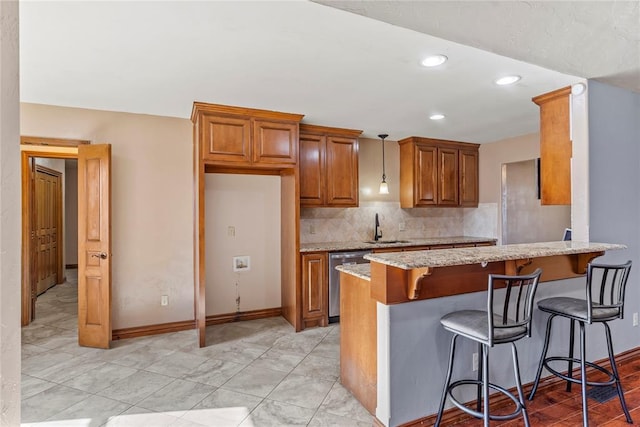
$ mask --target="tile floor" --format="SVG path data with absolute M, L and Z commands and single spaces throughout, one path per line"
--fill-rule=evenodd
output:
M 199 427 L 204 426 L 372 426 L 372 417 L 339 382 L 339 325 L 311 329 L 297 334 L 283 318 L 273 318 L 207 327 L 207 348 L 197 348 L 195 330 L 116 341 L 108 351 L 77 346 L 77 279 L 75 270 L 67 270 L 67 283 L 54 287 L 38 298 L 35 322 L 22 330 L 22 426 L 50 427 L 151 426 Z

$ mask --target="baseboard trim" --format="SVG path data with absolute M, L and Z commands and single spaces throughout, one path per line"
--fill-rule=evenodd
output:
M 182 321 L 149 325 L 118 329 L 112 331 L 112 340 L 116 340 L 140 337 L 188 330 L 197 328 L 195 320 L 186 320 Z M 277 317 L 282 315 L 282 308 L 271 308 L 240 312 L 206 316 L 206 326 L 243 321 L 260 319 L 272 317 Z
M 282 315 L 282 310 L 280 306 L 275 308 L 261 309 L 241 312 L 212 315 L 206 316 L 206 326 L 208 326 L 234 322 L 260 319 L 272 317 L 277 317 Z
M 451 425 L 472 419 L 470 415 L 466 414 L 454 407 L 444 411 L 441 424 L 446 425 Z M 621 353 L 615 356 L 617 366 L 619 366 L 640 359 L 640 347 L 637 347 Z M 541 393 L 549 389 L 565 383 L 565 381 L 555 376 L 551 375 L 541 380 L 539 384 L 537 393 Z M 438 414 L 432 414 L 432 415 L 411 421 L 400 425 L 399 427 L 415 427 L 429 425 L 434 425 Z M 490 404 L 497 409 L 513 403 L 509 398 L 501 393 L 496 393 L 499 395 L 492 395 L 490 399 Z M 532 382 L 522 386 L 526 397 L 528 395 L 534 383 Z M 604 365 L 609 363 L 608 357 L 596 361 L 596 363 Z M 475 400 L 465 403 L 465 406 L 474 407 L 476 403 Z M 595 372 L 595 368 L 587 367 L 587 374 Z M 374 425 L 382 425 L 382 423 L 374 417 Z M 517 389 L 514 387 L 509 390 L 512 394 L 517 394 Z M 579 366 L 575 371 L 577 376 L 579 372 Z
M 184 321 L 172 322 L 168 323 L 148 325 L 128 328 L 118 329 L 112 331 L 112 340 L 116 340 L 140 337 L 181 331 L 193 329 L 195 328 L 195 320 L 186 320 Z

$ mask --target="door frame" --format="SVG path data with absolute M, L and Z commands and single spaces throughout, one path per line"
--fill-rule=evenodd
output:
M 21 325 L 26 327 L 32 320 L 32 291 L 35 278 L 35 260 L 33 254 L 34 237 L 30 232 L 30 225 L 34 212 L 30 202 L 32 198 L 32 179 L 35 172 L 31 167 L 31 158 L 36 157 L 63 159 L 78 159 L 78 144 L 89 144 L 89 141 L 79 140 L 65 140 L 48 138 L 21 136 L 21 195 L 22 215 L 21 276 Z M 67 142 L 61 145 L 61 141 Z

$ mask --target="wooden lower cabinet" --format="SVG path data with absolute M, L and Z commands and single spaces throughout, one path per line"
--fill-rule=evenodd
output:
M 301 315 L 302 323 L 300 330 L 310 327 L 319 326 L 328 326 L 328 291 L 329 287 L 328 252 L 306 252 L 300 254 L 301 266 L 301 289 L 302 305 L 296 307 L 296 314 Z M 466 243 L 442 245 L 432 245 L 393 247 L 371 247 L 373 253 L 416 251 L 424 250 L 457 248 L 481 246 L 495 245 L 495 242 L 484 242 L 480 243 Z M 342 324 L 344 312 L 341 307 L 340 323 Z M 341 278 L 346 276 L 347 278 L 353 276 L 340 274 Z M 341 295 L 341 306 L 343 304 Z
M 371 282 L 345 273 L 339 273 L 342 286 L 340 309 L 341 314 L 340 351 L 340 376 L 341 384 L 353 394 L 358 401 L 374 416 L 377 404 L 377 302 L 370 295 Z
M 321 252 L 319 253 L 305 253 L 301 255 L 302 275 L 302 323 L 304 328 L 314 326 L 328 326 L 328 257 L 327 252 Z

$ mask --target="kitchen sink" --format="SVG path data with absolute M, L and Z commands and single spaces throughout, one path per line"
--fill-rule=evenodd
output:
M 370 241 L 366 241 L 363 243 L 374 244 L 387 244 L 406 243 L 411 243 L 407 240 L 377 240 L 379 241 L 372 240 L 368 240 Z

